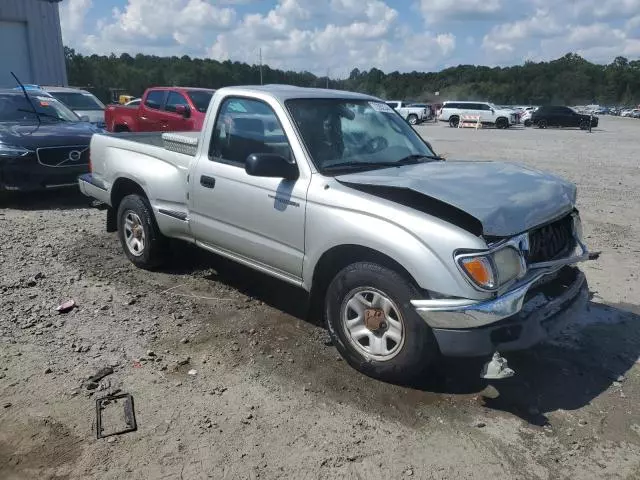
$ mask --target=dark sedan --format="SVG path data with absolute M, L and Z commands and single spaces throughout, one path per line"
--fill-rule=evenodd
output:
M 89 143 L 93 134 L 102 130 L 89 123 L 84 121 L 62 103 L 42 92 L 28 91 L 28 100 L 21 91 L 9 90 L 0 90 L 0 190 L 17 191 L 32 191 L 77 185 L 77 177 L 89 171 Z
M 544 106 L 535 111 L 532 115 L 531 120 L 532 124 L 540 128 L 555 127 L 574 127 L 586 130 L 590 127 L 598 127 L 598 117 L 589 115 L 581 114 L 570 108 L 565 106 Z

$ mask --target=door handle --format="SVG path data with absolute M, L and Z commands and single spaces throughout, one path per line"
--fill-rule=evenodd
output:
M 203 175 L 200 178 L 200 184 L 204 187 L 213 189 L 215 186 L 215 178 Z

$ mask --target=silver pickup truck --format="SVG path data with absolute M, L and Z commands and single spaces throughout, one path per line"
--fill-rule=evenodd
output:
M 356 93 L 274 85 L 220 88 L 213 97 L 201 132 L 174 133 L 94 134 L 91 143 L 91 173 L 79 178 L 81 192 L 107 205 L 107 231 L 117 231 L 126 256 L 140 268 L 155 268 L 163 262 L 168 237 L 184 240 L 309 291 L 311 310 L 322 311 L 335 346 L 351 366 L 374 377 L 401 382 L 423 374 L 441 356 L 484 356 L 503 361 L 498 352 L 528 348 L 562 328 L 587 299 L 587 287 L 584 275 L 574 265 L 591 257 L 583 243 L 575 186 L 553 175 L 511 163 L 443 161 L 400 115 L 378 98 Z

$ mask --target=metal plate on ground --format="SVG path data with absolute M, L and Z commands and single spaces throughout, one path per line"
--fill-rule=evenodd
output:
M 121 434 L 132 432 L 137 430 L 134 408 L 133 397 L 129 394 L 120 394 L 102 397 L 96 400 L 96 430 L 98 439 Z

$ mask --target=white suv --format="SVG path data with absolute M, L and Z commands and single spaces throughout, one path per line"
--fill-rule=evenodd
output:
M 509 127 L 517 123 L 516 115 L 513 111 L 501 109 L 491 103 L 485 102 L 455 101 L 448 101 L 443 104 L 440 113 L 439 120 L 443 122 L 448 122 L 451 127 L 457 127 L 462 116 L 480 116 L 480 122 L 484 125 L 491 125 L 501 129 Z

